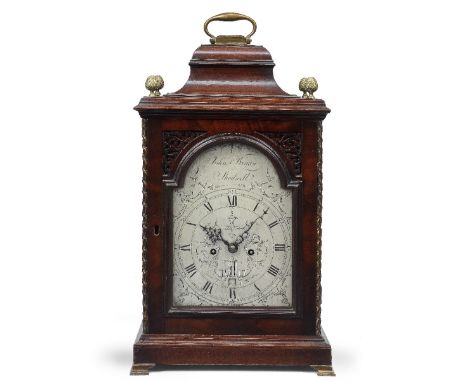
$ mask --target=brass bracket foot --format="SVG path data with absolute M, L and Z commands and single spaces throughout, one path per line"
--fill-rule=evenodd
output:
M 149 375 L 149 370 L 157 365 L 153 364 L 155 363 L 135 363 L 137 364 L 133 364 L 130 373 L 130 375 Z
M 335 376 L 335 374 L 331 365 L 311 365 L 311 366 L 316 372 L 318 377 L 319 376 Z

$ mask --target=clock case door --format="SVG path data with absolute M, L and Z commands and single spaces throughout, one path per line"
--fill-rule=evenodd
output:
M 199 315 L 228 317 L 240 314 L 258 317 L 275 315 L 277 317 L 282 316 L 290 318 L 298 317 L 300 313 L 297 309 L 298 294 L 300 290 L 299 277 L 299 270 L 296 253 L 300 253 L 301 241 L 298 236 L 298 221 L 302 219 L 301 209 L 302 181 L 295 176 L 288 165 L 288 158 L 281 155 L 281 150 L 274 149 L 271 141 L 265 138 L 273 132 L 250 131 L 248 135 L 238 132 L 246 121 L 224 120 L 225 130 L 211 135 L 200 134 L 200 139 L 187 145 L 188 149 L 178 162 L 175 171 L 163 179 L 163 185 L 164 213 L 166 225 L 164 241 L 165 265 L 165 280 L 164 311 L 167 316 Z M 281 188 L 291 190 L 292 198 L 292 218 L 291 222 L 292 238 L 291 242 L 292 264 L 292 299 L 290 307 L 244 306 L 175 306 L 173 299 L 173 260 L 176 250 L 173 241 L 173 193 L 185 181 L 186 171 L 193 161 L 205 150 L 224 144 L 232 144 L 246 145 L 252 147 L 265 155 L 275 168 L 280 180 Z M 300 156 L 300 149 L 301 133 L 289 133 L 289 139 L 295 143 L 296 155 Z M 198 120 L 198 126 L 206 131 L 211 131 L 213 125 L 218 121 Z M 282 132 L 282 136 L 288 136 L 287 132 Z M 172 134 L 166 130 L 163 135 Z M 250 121 L 251 124 L 256 122 Z
M 322 121 L 329 111 L 322 100 L 301 98 L 284 92 L 276 83 L 273 76 L 273 62 L 268 51 L 260 46 L 230 46 L 202 45 L 196 50 L 190 63 L 191 73 L 187 82 L 179 91 L 159 97 L 144 97 L 136 108 L 143 120 L 143 318 L 142 327 L 134 347 L 134 363 L 152 362 L 166 364 L 232 364 L 228 350 L 224 351 L 224 341 L 233 341 L 240 336 L 251 347 L 272 345 L 281 335 L 285 342 L 276 346 L 278 352 L 262 359 L 258 356 L 238 362 L 242 364 L 300 364 L 331 365 L 331 349 L 321 328 L 320 314 L 321 310 L 321 201 Z M 185 169 L 203 147 L 225 140 L 241 142 L 263 148 L 277 168 L 283 183 L 294 189 L 294 216 L 295 223 L 293 264 L 294 284 L 292 309 L 229 309 L 224 308 L 174 309 L 171 300 L 171 269 L 172 257 L 171 196 Z M 190 346 L 197 347 L 193 335 L 208 335 L 218 342 L 219 357 L 194 353 L 189 357 Z M 290 349 L 295 355 L 290 359 L 284 359 L 285 349 Z M 173 346 L 181 346 L 184 350 L 170 351 Z M 162 348 L 170 352 L 163 355 Z

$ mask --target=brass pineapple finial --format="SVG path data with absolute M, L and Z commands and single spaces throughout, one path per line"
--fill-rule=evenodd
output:
M 147 88 L 150 92 L 149 96 L 152 97 L 160 96 L 162 94 L 158 91 L 164 87 L 164 82 L 163 78 L 159 75 L 151 75 L 147 77 L 145 84 L 146 90 Z
M 305 77 L 300 80 L 299 85 L 299 90 L 303 92 L 303 94 L 302 98 L 312 99 L 316 99 L 313 93 L 318 90 L 318 84 L 315 78 L 313 77 Z

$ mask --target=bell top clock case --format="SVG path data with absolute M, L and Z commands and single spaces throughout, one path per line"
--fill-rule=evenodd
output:
M 136 108 L 143 119 L 143 333 L 178 334 L 182 333 L 321 335 L 320 315 L 321 207 L 321 122 L 329 111 L 324 102 L 312 96 L 317 87 L 314 78 L 301 79 L 302 96 L 288 94 L 279 87 L 273 76 L 274 63 L 268 50 L 261 46 L 249 44 L 250 36 L 211 36 L 211 42 L 196 49 L 190 62 L 190 76 L 181 89 L 173 93 L 159 95 L 164 83 L 160 76 L 149 76 L 146 85 L 151 94 L 141 100 Z
M 333 375 L 331 364 L 331 348 L 321 326 L 321 291 L 322 121 L 329 111 L 322 100 L 313 98 L 318 82 L 311 76 L 298 81 L 302 96 L 285 93 L 273 78 L 274 63 L 268 50 L 261 46 L 249 44 L 257 26 L 250 17 L 227 12 L 208 19 L 204 26 L 211 42 L 196 49 L 190 61 L 190 76 L 180 90 L 161 96 L 164 80 L 158 75 L 148 77 L 146 87 L 151 93 L 142 99 L 136 108 L 142 118 L 143 156 L 143 323 L 134 345 L 132 374 L 144 374 L 157 365 L 311 365 L 321 375 Z M 252 32 L 247 36 L 213 36 L 207 29 L 211 21 L 234 21 L 240 19 L 252 22 Z

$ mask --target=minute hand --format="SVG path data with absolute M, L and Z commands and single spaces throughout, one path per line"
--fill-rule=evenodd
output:
M 268 208 L 267 210 L 264 210 L 263 214 L 260 216 L 259 216 L 249 224 L 248 228 L 239 235 L 236 237 L 235 242 L 237 244 L 239 244 L 244 241 L 244 235 L 249 232 L 249 231 L 253 226 L 257 220 L 263 217 L 268 212 Z

